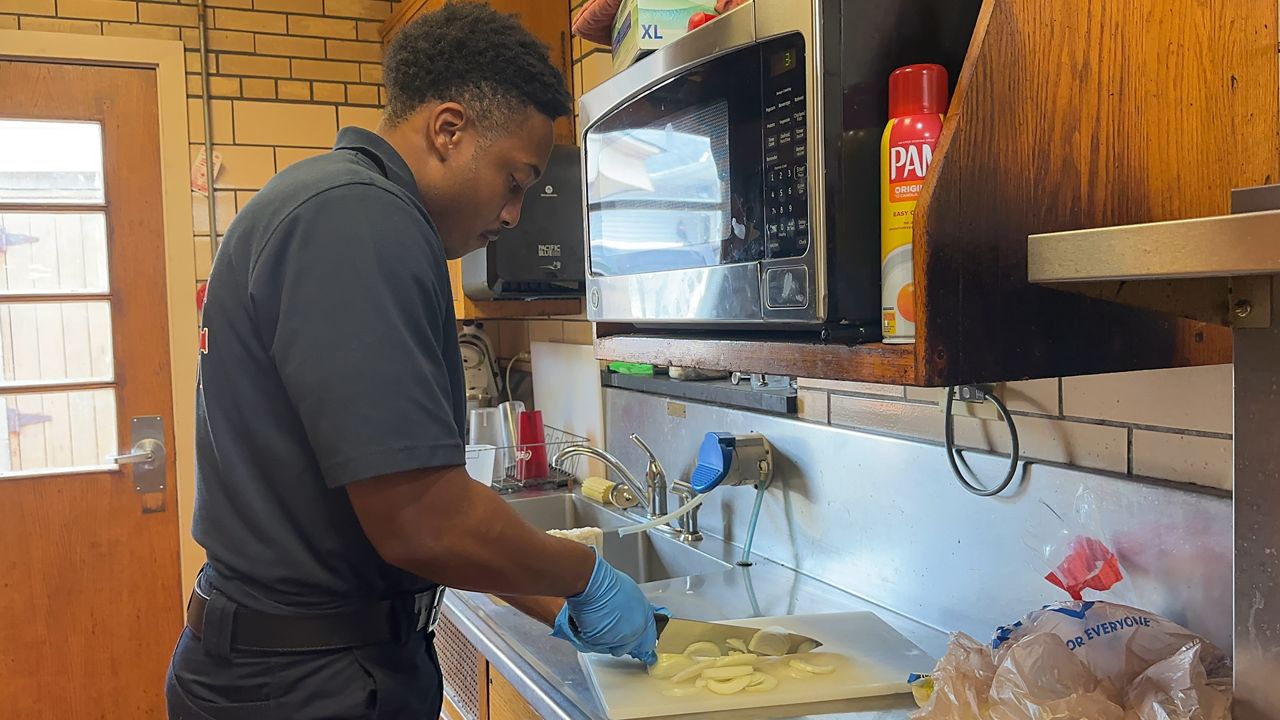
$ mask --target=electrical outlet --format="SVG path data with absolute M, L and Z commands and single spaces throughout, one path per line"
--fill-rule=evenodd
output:
M 953 391 L 955 398 L 952 408 L 952 416 L 966 417 L 995 422 L 1002 422 L 1002 418 L 994 403 L 990 402 L 969 402 L 961 399 L 961 388 L 957 387 Z M 1005 383 L 1000 383 L 978 385 L 988 394 L 995 395 L 1004 401 L 1005 393 Z M 944 411 L 946 406 L 944 396 L 942 404 Z

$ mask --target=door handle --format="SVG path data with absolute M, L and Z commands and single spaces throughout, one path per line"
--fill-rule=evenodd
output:
M 161 493 L 166 489 L 167 450 L 163 442 L 164 436 L 163 418 L 157 416 L 140 416 L 131 419 L 131 433 L 132 447 L 107 458 L 107 462 L 120 466 L 132 466 L 131 474 L 136 492 L 146 495 Z M 162 503 L 156 507 L 144 506 L 144 512 L 154 512 L 163 511 L 164 507 Z
M 158 456 L 163 454 L 164 450 L 163 446 L 159 441 L 152 439 L 143 439 L 133 446 L 129 451 L 107 457 L 109 462 L 119 465 L 133 464 L 151 465 Z

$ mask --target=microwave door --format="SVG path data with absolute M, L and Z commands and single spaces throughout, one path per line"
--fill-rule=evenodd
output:
M 753 46 L 709 61 L 633 99 L 591 126 L 584 136 L 587 242 L 589 261 L 588 313 L 592 319 L 658 323 L 721 322 L 751 323 L 763 320 L 759 264 L 765 256 L 760 110 L 759 51 Z
M 790 322 L 813 320 L 813 303 L 801 309 L 792 303 L 813 294 L 815 252 L 777 252 L 777 231 L 768 230 L 766 188 L 775 189 L 766 180 L 763 119 L 763 44 L 758 41 L 757 10 L 749 3 L 663 48 L 587 94 L 581 101 L 584 155 L 583 174 L 587 211 L 584 216 L 588 263 L 588 316 L 594 320 L 656 325 L 709 324 L 755 325 L 781 314 Z M 792 14 L 807 32 L 812 25 L 807 13 Z M 765 288 L 778 288 L 771 303 L 763 296 Z M 785 266 L 766 281 L 766 269 Z M 768 37 L 780 31 L 771 19 Z M 780 309 L 777 295 L 789 301 Z

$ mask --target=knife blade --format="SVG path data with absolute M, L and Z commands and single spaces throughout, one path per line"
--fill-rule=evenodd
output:
M 658 613 L 655 617 L 658 633 L 657 652 L 681 654 L 691 645 L 697 642 L 712 642 L 724 651 L 727 640 L 736 639 L 748 644 L 761 628 L 738 626 L 725 623 L 697 621 L 680 618 L 669 618 Z M 803 635 L 787 633 L 789 641 L 786 655 L 813 649 L 822 645 L 820 641 Z

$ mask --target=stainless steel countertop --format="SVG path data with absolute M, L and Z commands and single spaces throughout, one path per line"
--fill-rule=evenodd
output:
M 945 651 L 947 634 L 773 562 L 761 561 L 751 567 L 645 584 L 640 586 L 655 604 L 667 607 L 677 616 L 713 620 L 868 610 L 875 613 L 936 659 Z M 476 593 L 451 591 L 446 596 L 444 613 L 543 717 L 565 720 L 604 720 L 605 715 L 579 663 L 577 652 L 568 644 L 549 637 L 546 627 L 490 596 Z M 909 694 L 869 699 L 786 706 L 746 711 L 679 716 L 690 720 L 811 718 L 815 717 L 866 720 L 905 720 L 916 707 Z M 731 562 L 736 558 L 736 548 L 709 536 L 695 545 L 703 553 Z

